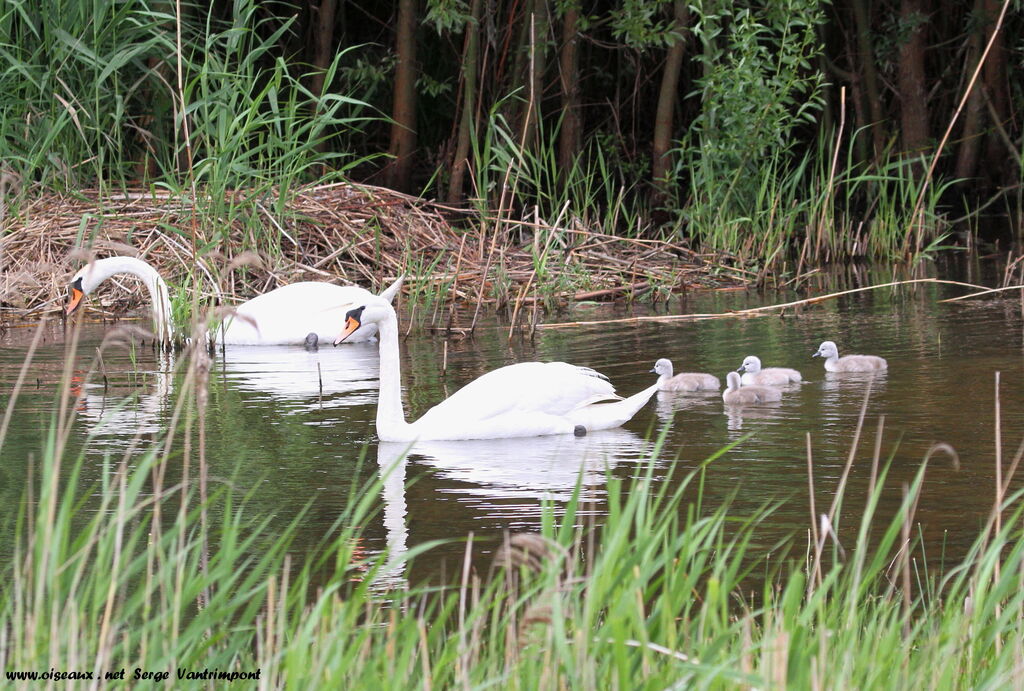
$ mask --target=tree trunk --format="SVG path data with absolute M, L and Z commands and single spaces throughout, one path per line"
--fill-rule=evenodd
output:
M 581 137 L 581 127 L 579 109 L 579 77 L 578 34 L 579 4 L 578 0 L 567 7 L 563 19 L 562 43 L 560 58 L 560 79 L 562 95 L 562 114 L 559 147 L 559 167 L 563 174 L 570 170 L 579 148 Z
M 324 81 L 325 71 L 331 60 L 336 4 L 336 0 L 321 0 L 318 7 L 314 38 L 314 53 L 312 62 L 314 69 L 310 83 L 310 89 L 313 94 L 318 97 L 322 94 Z
M 673 33 L 678 36 L 668 50 L 661 81 L 654 123 L 652 161 L 652 178 L 656 190 L 655 199 L 656 204 L 664 204 L 667 194 L 668 176 L 672 168 L 672 161 L 670 153 L 674 128 L 674 110 L 677 98 L 680 73 L 685 51 L 686 37 L 689 21 L 689 13 L 687 0 L 674 0 L 674 20 Z
M 901 107 L 902 146 L 904 153 L 911 157 L 919 156 L 929 145 L 928 106 L 926 100 L 927 91 L 924 59 L 925 49 L 925 31 L 927 27 L 926 0 L 901 0 L 900 19 L 902 25 L 910 29 L 906 41 L 900 46 L 898 70 L 898 89 Z
M 853 0 L 852 5 L 856 29 L 858 59 L 857 63 L 862 80 L 870 119 L 869 128 L 873 151 L 873 156 L 876 160 L 880 157 L 885 145 L 886 133 L 883 127 L 885 121 L 878 84 L 877 68 L 872 45 L 871 22 L 868 0 Z
M 983 95 L 990 103 L 993 116 L 1001 125 L 1005 125 L 1009 117 L 1007 82 L 1006 73 L 1007 60 L 1004 37 L 1005 23 L 1004 28 L 995 38 L 988 56 L 982 70 L 982 79 L 984 87 Z M 992 162 L 1001 161 L 1007 162 L 1010 160 L 1002 139 L 996 131 L 989 133 L 986 149 L 986 159 Z M 991 37 L 1001 10 L 1001 3 L 997 0 L 982 0 L 984 9 L 985 39 L 987 42 Z M 992 181 L 1001 185 L 1003 176 L 1008 173 L 1013 175 L 1015 171 L 1006 169 L 1004 165 L 990 170 Z
M 399 0 L 396 34 L 396 48 L 397 62 L 393 98 L 392 120 L 389 153 L 393 158 L 386 168 L 386 182 L 391 188 L 405 192 L 410 192 L 413 157 L 417 142 L 416 131 L 416 96 L 415 85 L 417 72 L 416 65 L 416 0 Z
M 456 147 L 451 168 L 452 171 L 448 191 L 448 201 L 453 204 L 460 204 L 464 198 L 464 178 L 467 167 L 473 120 L 475 116 L 479 45 L 479 39 L 481 0 L 473 0 L 471 7 L 471 20 L 466 24 L 462 65 L 463 88 L 462 109 L 458 129 Z
M 527 149 L 535 150 L 537 143 L 537 126 L 543 92 L 544 76 L 546 65 L 546 52 L 548 37 L 548 4 L 546 0 L 533 0 L 531 12 L 526 15 L 528 48 L 531 57 L 528 71 L 526 101 L 523 110 L 523 120 L 524 144 Z
M 980 131 L 983 126 L 984 116 L 984 96 L 981 84 L 977 84 L 972 90 L 968 97 L 957 155 L 954 176 L 973 186 L 971 179 L 975 176 L 980 149 Z M 968 45 L 962 81 L 966 87 L 975 70 L 983 49 L 982 31 L 984 27 L 978 26 L 973 28 L 968 38 Z M 984 0 L 975 0 L 975 12 L 980 14 L 983 10 Z
M 314 46 L 314 53 L 312 63 L 314 69 L 310 81 L 310 91 L 317 99 L 323 95 L 325 72 L 332 59 L 332 50 L 336 5 L 336 0 L 321 0 L 318 8 L 313 40 Z M 316 144 L 317 151 L 325 151 L 329 145 L 326 137 Z

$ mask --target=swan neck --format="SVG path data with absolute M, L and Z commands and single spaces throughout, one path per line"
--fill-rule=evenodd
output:
M 144 261 L 130 257 L 118 257 L 101 260 L 97 260 L 88 276 L 88 283 L 84 292 L 88 293 L 105 280 L 117 274 L 127 274 L 135 276 L 144 282 L 150 297 L 154 326 L 158 341 L 163 344 L 169 344 L 172 335 L 171 306 L 167 284 L 153 267 Z
M 378 437 L 383 441 L 405 440 L 409 438 L 407 433 L 409 426 L 405 421 L 401 395 L 401 375 L 397 317 L 389 304 L 390 314 L 388 318 L 378 323 L 380 363 L 379 388 L 376 422 Z

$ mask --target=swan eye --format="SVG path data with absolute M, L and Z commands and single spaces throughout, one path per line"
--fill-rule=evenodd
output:
M 79 305 L 84 296 L 84 292 L 82 289 L 82 278 L 78 278 L 71 283 L 69 299 L 65 309 L 65 314 L 70 315 Z

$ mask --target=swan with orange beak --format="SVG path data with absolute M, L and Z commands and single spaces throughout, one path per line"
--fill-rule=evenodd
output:
M 336 346 L 367 324 L 375 324 L 379 330 L 380 380 L 376 424 L 378 437 L 382 441 L 493 439 L 567 434 L 584 435 L 589 431 L 618 427 L 631 419 L 650 399 L 658 389 L 657 382 L 625 400 L 615 394 L 614 388 L 604 375 L 592 369 L 563 362 L 529 362 L 510 365 L 493 370 L 467 384 L 412 423 L 406 422 L 401 399 L 401 379 L 397 315 L 389 302 L 375 297 L 357 304 L 345 313 L 343 333 L 334 341 Z

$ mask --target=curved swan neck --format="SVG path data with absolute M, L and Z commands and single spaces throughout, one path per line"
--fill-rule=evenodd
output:
M 380 363 L 379 392 L 376 420 L 377 435 L 381 441 L 401 441 L 410 439 L 409 425 L 405 420 L 401 396 L 401 375 L 397 317 L 393 308 L 388 303 L 387 308 L 390 312 L 387 319 L 378 322 Z
M 157 271 L 145 261 L 130 257 L 112 257 L 94 261 L 85 272 L 83 283 L 83 292 L 89 293 L 102 282 L 115 275 L 122 274 L 132 275 L 143 281 L 146 286 L 150 296 L 154 325 L 158 342 L 169 343 L 172 335 L 171 306 L 167 285 Z

